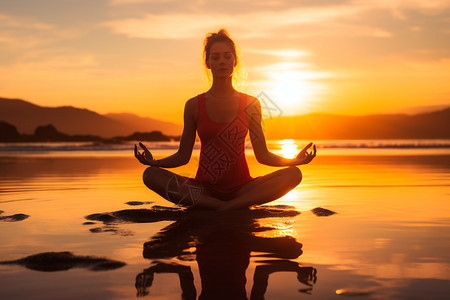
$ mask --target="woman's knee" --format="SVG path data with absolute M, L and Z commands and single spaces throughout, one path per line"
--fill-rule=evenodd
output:
M 146 186 L 150 188 L 151 188 L 155 185 L 151 184 L 156 182 L 157 174 L 159 173 L 159 168 L 151 166 L 151 167 L 146 168 L 143 174 L 143 181 Z
M 292 182 L 296 186 L 301 183 L 302 179 L 302 174 L 301 170 L 297 167 L 293 166 L 291 166 L 285 169 L 289 177 L 291 183 Z

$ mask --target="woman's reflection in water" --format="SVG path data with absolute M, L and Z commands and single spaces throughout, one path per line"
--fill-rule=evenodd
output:
M 316 279 L 316 270 L 311 267 L 302 267 L 291 259 L 295 259 L 302 254 L 302 244 L 298 242 L 291 236 L 270 238 L 254 236 L 255 232 L 273 230 L 273 228 L 260 226 L 253 218 L 240 218 L 226 219 L 222 217 L 218 219 L 204 218 L 188 218 L 176 222 L 163 229 L 148 242 L 144 244 L 144 257 L 148 259 L 178 258 L 184 260 L 194 259 L 188 249 L 194 246 L 201 279 L 202 289 L 199 299 L 247 299 L 246 284 L 246 270 L 249 264 L 252 251 L 257 253 L 261 260 L 255 270 L 251 299 L 264 299 L 264 295 L 267 289 L 269 275 L 276 272 L 296 271 L 298 280 L 308 286 L 299 292 L 310 292 Z M 152 284 L 155 273 L 178 273 L 182 290 L 182 299 L 196 299 L 196 291 L 193 274 L 189 266 L 176 263 L 167 263 L 155 261 L 155 265 L 145 270 L 136 277 L 137 296 L 144 296 L 148 294 L 148 290 Z

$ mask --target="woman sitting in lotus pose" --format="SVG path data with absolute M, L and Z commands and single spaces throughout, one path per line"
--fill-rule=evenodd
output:
M 216 210 L 229 210 L 249 207 L 269 202 L 279 198 L 297 186 L 302 181 L 302 174 L 297 166 L 308 163 L 316 156 L 316 148 L 311 142 L 293 159 L 288 159 L 270 152 L 267 147 L 261 124 L 261 106 L 258 99 L 235 90 L 232 83 L 233 72 L 238 62 L 235 44 L 224 29 L 207 35 L 204 44 L 204 62 L 212 74 L 212 86 L 208 91 L 192 98 L 186 102 L 184 113 L 184 127 L 178 150 L 175 154 L 159 160 L 155 160 L 148 149 L 140 142 L 141 151 L 135 144 L 135 156 L 142 164 L 151 166 L 144 171 L 143 180 L 146 186 L 171 202 L 179 205 Z M 255 156 L 259 163 L 271 166 L 286 167 L 266 175 L 255 178 L 251 178 L 245 156 L 245 139 L 249 132 Z M 201 142 L 199 166 L 195 178 L 190 178 L 178 175 L 165 169 L 180 166 L 189 163 L 196 137 L 197 132 Z M 312 151 L 307 150 L 312 146 Z

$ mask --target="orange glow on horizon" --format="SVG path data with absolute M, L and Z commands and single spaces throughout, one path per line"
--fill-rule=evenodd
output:
M 450 60 L 445 55 L 448 45 L 448 1 L 430 0 L 424 4 L 419 1 L 362 1 L 319 3 L 308 5 L 300 2 L 287 6 L 278 1 L 271 1 L 271 9 L 256 1 L 243 5 L 233 2 L 226 11 L 210 9 L 210 5 L 201 4 L 194 10 L 180 9 L 166 1 L 105 1 L 100 4 L 66 5 L 56 6 L 42 2 L 38 10 L 28 7 L 21 7 L 11 0 L 4 0 L 4 9 L 0 14 L 2 32 L 0 36 L 0 72 L 5 75 L 0 85 L 0 97 L 23 99 L 42 106 L 72 106 L 89 109 L 102 114 L 124 112 L 181 124 L 185 101 L 207 90 L 201 55 L 203 39 L 207 33 L 225 27 L 240 49 L 248 77 L 247 87 L 240 90 L 255 96 L 264 92 L 281 107 L 284 116 L 319 112 L 346 115 L 360 115 L 401 112 L 413 107 L 449 105 L 450 86 L 448 82 L 450 74 Z M 90 15 L 83 14 L 83 22 L 79 23 L 81 11 L 90 10 Z M 420 23 L 415 16 L 421 16 Z

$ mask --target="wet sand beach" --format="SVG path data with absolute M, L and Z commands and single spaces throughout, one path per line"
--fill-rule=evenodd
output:
M 450 151 L 446 149 L 428 149 L 321 149 L 312 164 L 301 167 L 304 180 L 295 190 L 266 207 L 229 213 L 201 212 L 180 210 L 146 188 L 141 178 L 144 167 L 137 162 L 130 151 L 98 152 L 0 153 L 0 262 L 0 299 L 181 299 L 246 299 L 344 299 L 349 296 L 353 299 L 447 299 L 450 289 Z M 258 164 L 249 151 L 248 160 L 252 176 L 261 175 L 276 169 Z M 195 176 L 197 153 L 188 165 L 175 169 L 180 175 Z M 167 150 L 155 151 L 156 157 L 166 155 Z

